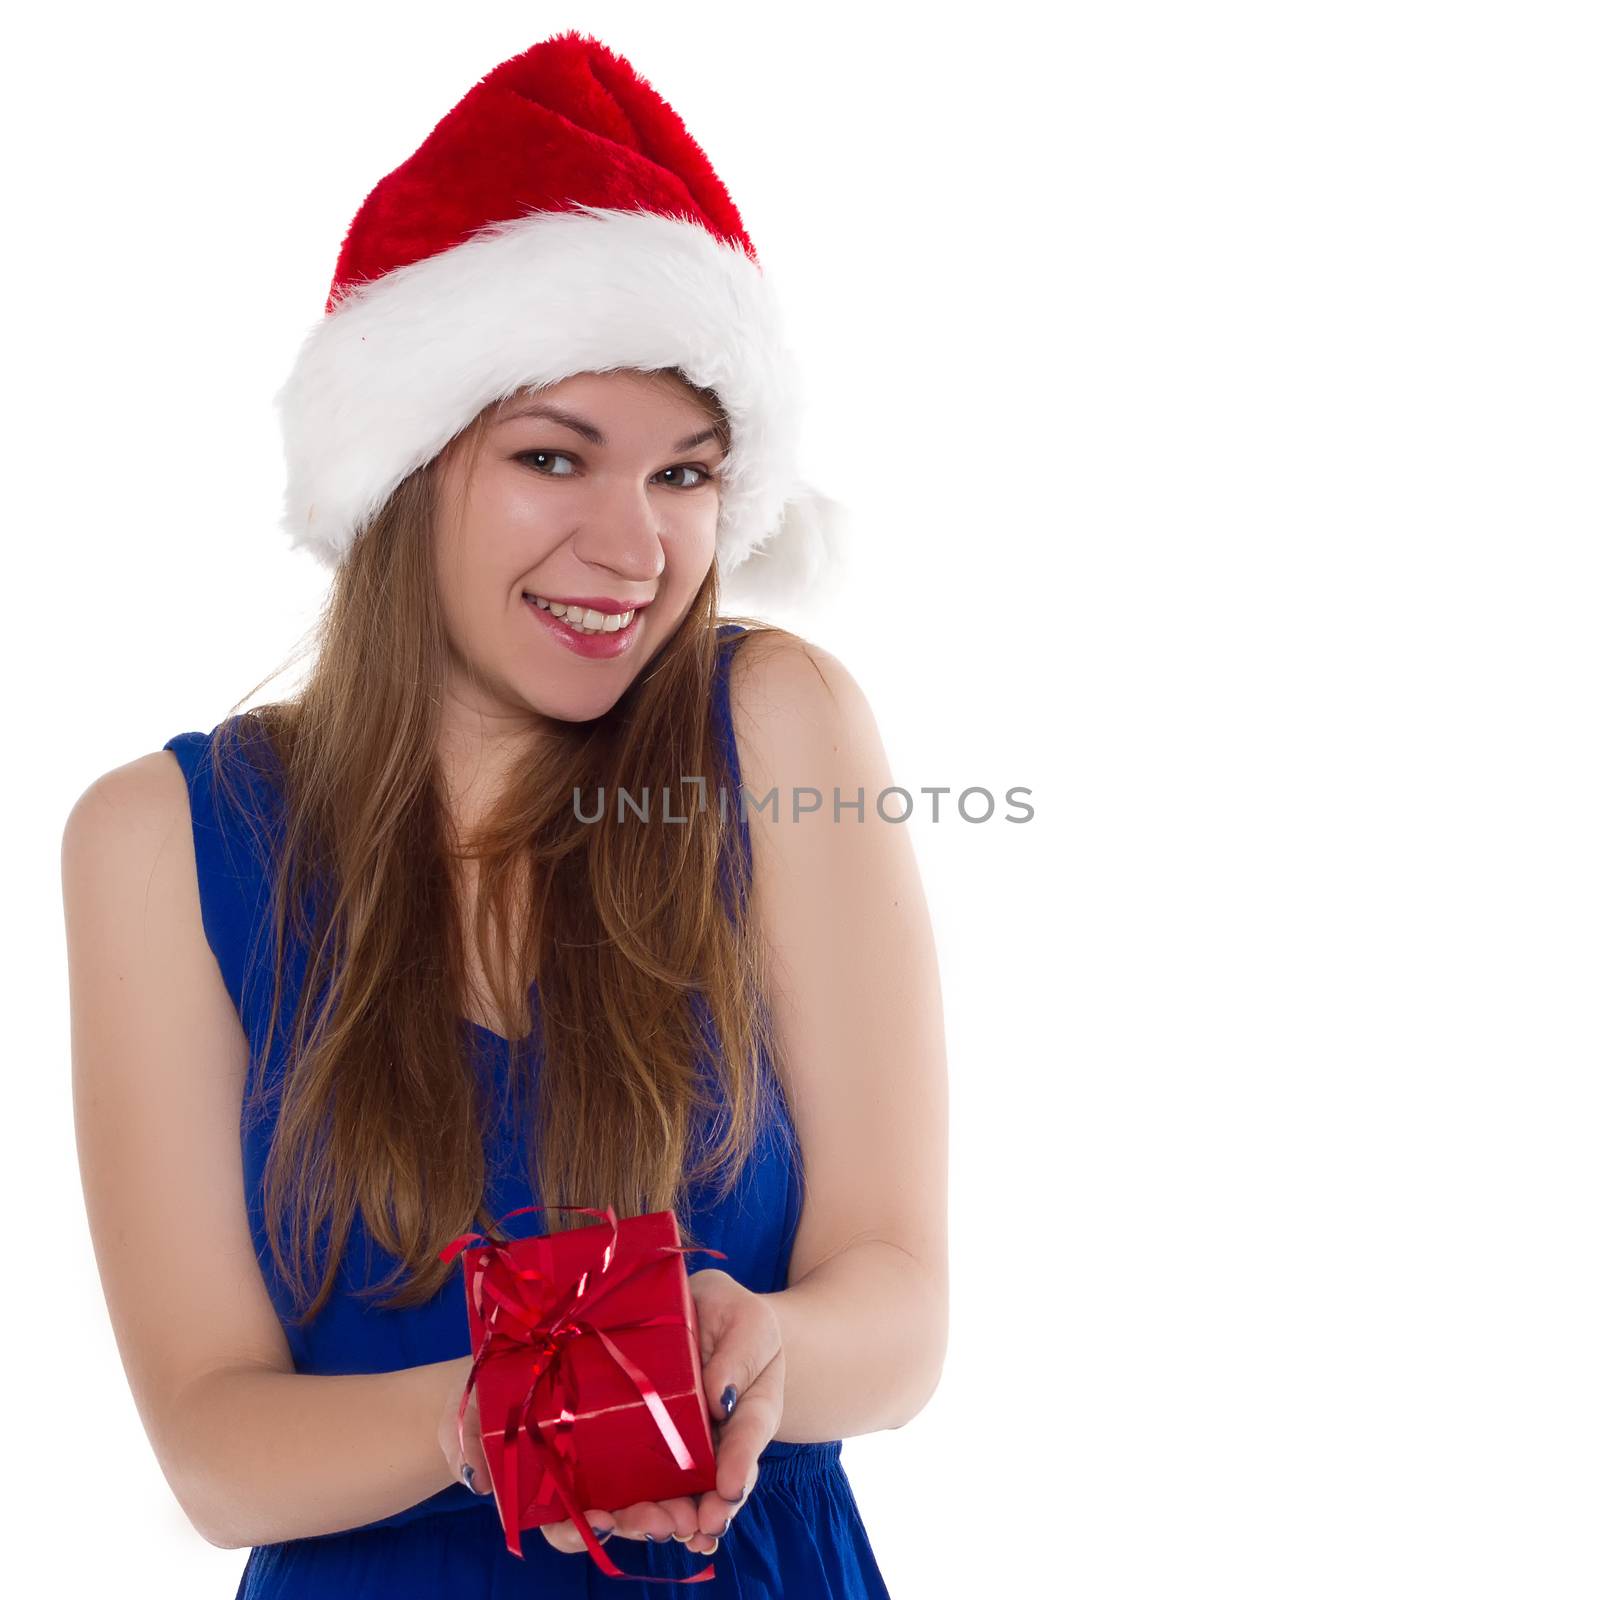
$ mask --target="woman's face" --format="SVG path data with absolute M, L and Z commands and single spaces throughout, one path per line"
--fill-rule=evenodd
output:
M 563 721 L 585 721 L 607 712 L 671 635 L 695 597 L 714 557 L 723 453 L 712 432 L 713 418 L 690 391 L 667 373 L 617 372 L 579 374 L 537 391 L 525 391 L 498 405 L 470 480 L 463 450 L 439 462 L 438 583 L 453 659 L 470 661 L 485 685 L 479 689 L 453 666 L 449 691 L 452 705 L 503 723 L 526 722 L 529 711 Z M 576 621 L 603 626 L 600 632 L 574 629 Z M 564 606 L 566 621 L 547 605 Z

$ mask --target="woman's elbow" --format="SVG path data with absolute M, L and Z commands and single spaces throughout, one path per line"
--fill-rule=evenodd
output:
M 917 1319 L 921 1342 L 915 1358 L 907 1363 L 908 1370 L 919 1375 L 918 1380 L 909 1387 L 909 1406 L 892 1426 L 896 1428 L 904 1426 L 923 1410 L 936 1393 L 942 1378 L 948 1347 L 948 1292 L 942 1277 L 930 1290 L 929 1304 Z

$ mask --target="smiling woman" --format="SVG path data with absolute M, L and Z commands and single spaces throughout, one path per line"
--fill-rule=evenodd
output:
M 369 197 L 348 233 L 328 305 L 280 398 L 290 459 L 287 531 L 334 571 L 312 667 L 298 693 L 189 733 L 97 781 L 73 809 L 63 846 L 80 1147 L 91 1227 L 130 1382 L 163 1469 L 194 1525 L 215 1544 L 250 1548 L 243 1596 L 570 1591 L 575 1557 L 606 1559 L 591 1527 L 637 1542 L 628 1570 L 657 1579 L 690 1577 L 715 1552 L 714 1592 L 878 1597 L 887 1593 L 840 1457 L 843 1437 L 907 1422 L 937 1385 L 945 1342 L 945 1101 L 937 978 L 927 914 L 903 829 L 750 826 L 741 785 L 889 784 L 870 710 L 839 662 L 789 632 L 719 612 L 724 579 L 754 567 L 794 585 L 828 547 L 827 503 L 794 476 L 791 375 L 767 289 L 732 203 L 675 115 L 619 56 L 569 32 L 497 67 Z M 686 1244 L 722 1252 L 721 1266 L 690 1272 L 716 1458 L 716 1488 L 545 1525 L 513 1567 L 474 1409 L 457 1431 L 471 1355 L 461 1274 L 446 1244 L 532 1204 L 674 1212 Z M 574 804 L 594 792 L 659 801 L 643 818 Z

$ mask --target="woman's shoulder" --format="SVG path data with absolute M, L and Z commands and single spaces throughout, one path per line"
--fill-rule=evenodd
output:
M 136 757 L 95 777 L 77 797 L 67 817 L 66 839 L 90 837 L 105 841 L 113 852 L 142 837 L 156 842 L 165 836 L 172 822 L 188 814 L 189 800 L 185 773 L 165 747 Z
M 196 820 L 203 811 L 205 821 L 211 822 L 212 803 L 201 792 L 209 788 L 209 762 L 213 740 L 220 728 L 209 731 L 187 731 L 173 736 L 158 749 L 134 757 L 92 779 L 76 799 L 67 819 L 67 834 L 106 840 L 109 849 L 125 849 L 138 839 L 166 839 L 174 826 Z
M 764 627 L 741 634 L 728 667 L 729 715 L 739 747 L 747 788 L 821 782 L 806 772 L 834 772 L 857 764 L 863 753 L 882 753 L 875 720 L 863 687 L 837 655 L 815 642 L 784 628 Z
M 118 839 L 152 833 L 164 836 L 175 822 L 184 822 L 215 831 L 224 820 L 225 800 L 235 796 L 237 778 L 244 770 L 254 775 L 253 767 L 238 760 L 239 742 L 233 738 L 235 718 L 208 731 L 190 730 L 173 735 L 160 748 L 137 756 L 94 777 L 75 800 L 68 819 L 68 830 L 108 834 Z M 224 767 L 224 787 L 220 792 L 215 780 L 218 763 Z
M 742 714 L 746 722 L 764 715 L 781 719 L 817 719 L 865 708 L 866 696 L 858 681 L 836 654 L 813 641 L 782 627 L 750 628 L 735 637 L 728 669 L 730 694 L 737 725 Z

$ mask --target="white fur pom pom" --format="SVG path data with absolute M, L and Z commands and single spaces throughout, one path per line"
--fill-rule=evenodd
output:
M 778 526 L 731 569 L 724 565 L 719 575 L 724 604 L 731 610 L 756 611 L 768 606 L 813 605 L 831 598 L 841 586 L 847 565 L 849 515 L 843 504 L 800 482 L 784 505 Z

